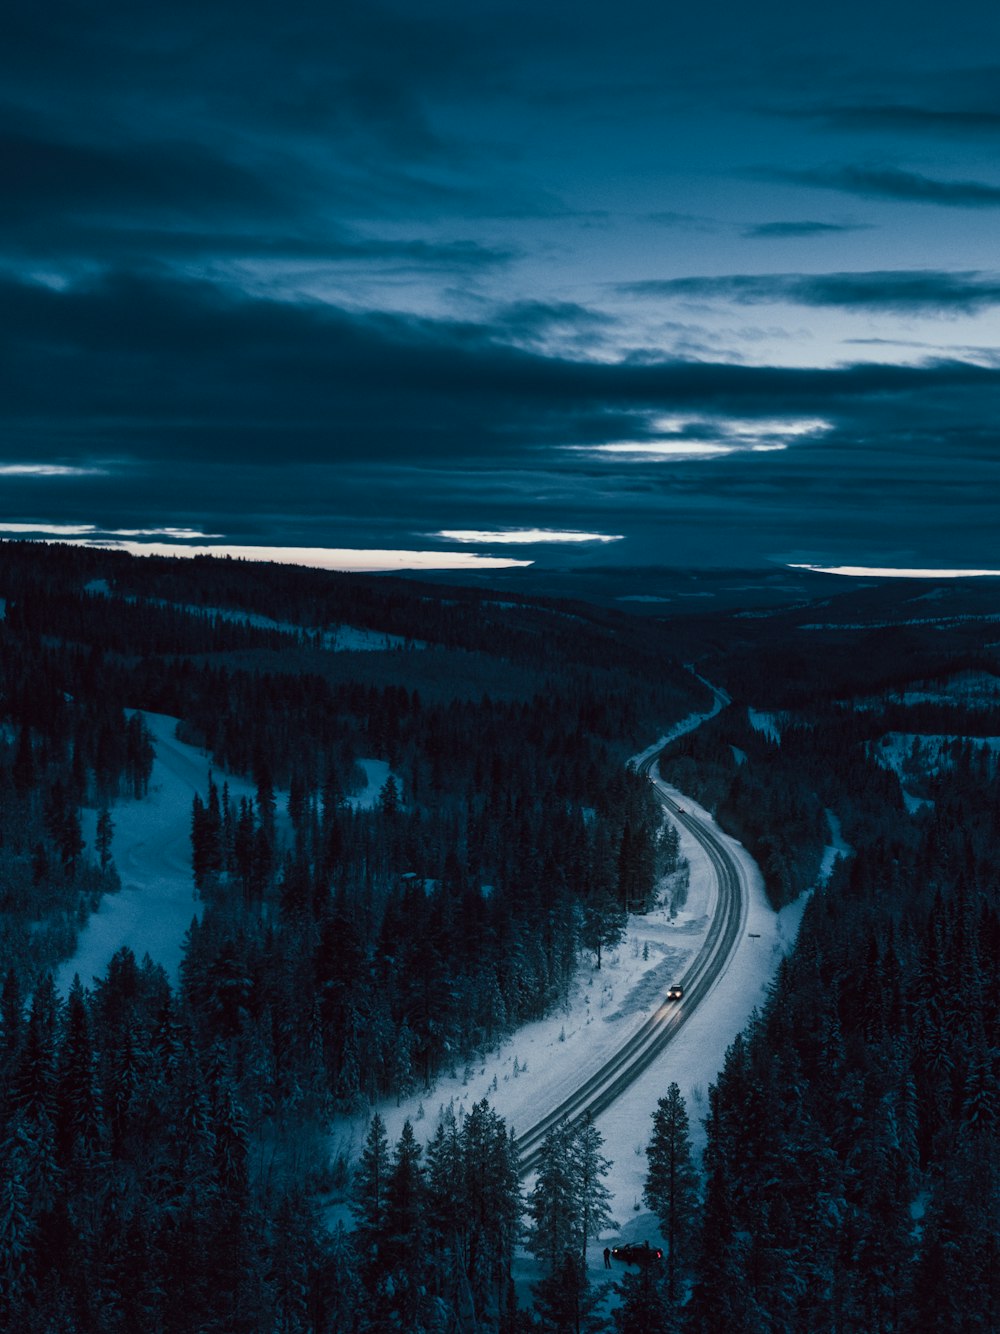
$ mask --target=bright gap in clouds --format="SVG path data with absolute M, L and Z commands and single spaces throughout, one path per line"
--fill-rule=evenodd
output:
M 165 527 L 130 529 L 106 529 L 93 524 L 66 524 L 50 523 L 0 522 L 0 532 L 23 534 L 44 534 L 59 538 L 77 536 L 134 538 L 139 537 L 165 537 L 181 539 L 201 539 L 221 537 L 222 534 L 206 533 L 196 529 L 184 527 Z
M 649 421 L 650 429 L 663 434 L 651 439 L 569 447 L 576 451 L 596 455 L 612 455 L 645 459 L 699 460 L 725 456 L 739 452 L 773 452 L 786 450 L 791 443 L 822 435 L 832 429 L 831 423 L 815 417 L 795 420 L 686 418 L 677 416 L 660 416 Z
M 1000 577 L 1000 569 L 927 569 L 911 568 L 847 566 L 829 567 L 812 564 L 791 564 L 787 567 L 813 572 L 850 577 L 869 577 L 920 579 L 940 579 L 986 577 Z
M 0 476 L 39 477 L 74 477 L 106 475 L 108 469 L 97 467 L 88 467 L 50 464 L 0 463 Z
M 130 554 L 175 557 L 211 556 L 238 560 L 300 565 L 342 572 L 387 572 L 405 570 L 489 569 L 530 566 L 533 561 L 481 555 L 477 553 L 393 550 L 340 549 L 317 547 L 275 547 L 227 544 L 187 545 L 165 542 L 141 542 L 125 539 L 76 537 L 65 539 L 67 544 L 124 551 Z
M 93 533 L 97 531 L 93 524 L 69 524 L 2 522 L 0 526 L 0 532 L 15 534 L 43 534 L 58 537 L 76 536 Z
M 609 543 L 623 540 L 623 535 L 612 535 L 586 532 L 539 529 L 509 529 L 505 530 L 443 530 L 427 535 L 436 539 L 465 543 L 484 545 L 558 543 Z
M 648 442 L 620 442 L 591 446 L 570 446 L 579 452 L 608 455 L 623 455 L 641 457 L 682 459 L 695 459 L 729 455 L 744 447 L 735 445 L 712 443 L 693 440 L 664 440 Z

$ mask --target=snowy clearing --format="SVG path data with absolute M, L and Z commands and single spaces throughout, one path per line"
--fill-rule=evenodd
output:
M 64 995 L 78 972 L 85 986 L 105 970 L 115 951 L 127 945 L 140 960 L 146 952 L 165 969 L 172 983 L 177 981 L 185 934 L 194 916 L 200 916 L 201 905 L 195 894 L 191 868 L 190 824 L 193 795 L 206 793 L 209 773 L 213 773 L 219 786 L 228 782 L 231 797 L 254 796 L 256 787 L 247 780 L 220 772 L 202 751 L 175 738 L 177 718 L 145 711 L 143 715 L 151 733 L 155 755 L 148 796 L 139 801 L 123 800 L 111 808 L 114 827 L 112 854 L 123 884 L 120 892 L 105 895 L 81 932 L 74 955 L 60 966 L 55 978 L 57 989 Z M 93 847 L 97 812 L 85 812 L 84 838 Z

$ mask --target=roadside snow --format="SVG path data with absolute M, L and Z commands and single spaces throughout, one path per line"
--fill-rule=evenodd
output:
M 210 771 L 220 787 L 226 781 L 232 798 L 255 795 L 255 786 L 244 779 L 219 772 L 203 752 L 176 739 L 177 718 L 144 712 L 156 752 L 148 796 L 140 801 L 120 801 L 111 810 L 114 827 L 112 854 L 124 887 L 118 893 L 105 895 L 80 934 L 75 954 L 60 966 L 55 979 L 57 989 L 64 995 L 78 972 L 85 986 L 91 985 L 94 976 L 103 973 L 115 951 L 128 945 L 140 960 L 146 952 L 165 969 L 172 983 L 177 981 L 184 937 L 193 917 L 200 916 L 201 905 L 195 894 L 191 872 L 190 821 L 194 792 L 205 795 Z M 85 812 L 84 837 L 93 846 L 97 812 Z

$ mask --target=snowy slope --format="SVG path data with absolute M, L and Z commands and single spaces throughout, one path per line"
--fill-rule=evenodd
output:
M 227 781 L 232 799 L 254 795 L 255 787 L 250 781 L 220 772 L 203 752 L 176 739 L 177 718 L 148 712 L 143 714 L 152 735 L 155 755 L 148 796 L 141 801 L 121 801 L 111 810 L 115 828 L 111 852 L 124 886 L 119 893 L 106 895 L 83 929 L 74 955 L 61 966 L 56 976 L 56 987 L 65 994 L 77 972 L 86 986 L 104 970 L 115 952 L 127 944 L 140 960 L 146 952 L 165 969 L 171 981 L 176 983 L 185 933 L 202 906 L 195 896 L 191 870 L 190 823 L 193 794 L 205 795 L 210 771 L 219 785 Z M 84 836 L 92 846 L 96 813 L 89 811 Z

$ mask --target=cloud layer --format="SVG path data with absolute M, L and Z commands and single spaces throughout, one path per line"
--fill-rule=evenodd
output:
M 999 203 L 997 71 L 983 61 L 1000 37 L 1000 17 L 974 0 L 955 0 L 946 26 L 928 0 L 844 1 L 834 16 L 783 0 L 696 8 L 580 3 L 567 12 L 518 1 L 285 5 L 184 0 L 150 9 L 110 0 L 98 7 L 15 7 L 0 47 L 0 162 L 7 187 L 0 205 L 0 522 L 11 532 L 75 528 L 101 540 L 190 542 L 205 533 L 239 546 L 422 552 L 424 542 L 470 557 L 516 543 L 525 560 L 756 560 L 794 549 L 829 564 L 926 547 L 942 567 L 988 539 L 997 421 L 995 211 Z

